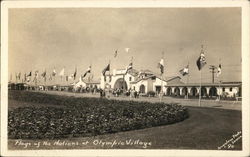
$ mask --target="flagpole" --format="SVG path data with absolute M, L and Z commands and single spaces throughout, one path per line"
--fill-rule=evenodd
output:
M 201 88 L 202 74 L 202 68 L 200 71 L 200 82 L 199 95 L 199 107 L 201 107 Z
M 221 85 L 221 83 L 220 76 L 218 76 L 219 78 L 219 92 L 220 90 L 219 95 L 219 100 L 220 102 L 222 92 Z M 221 58 L 219 58 L 219 65 L 221 65 L 221 64 L 220 61 L 221 63 Z M 218 75 L 218 73 L 216 74 Z M 220 68 L 220 67 L 219 66 L 219 68 Z
M 163 83 L 162 78 L 163 80 L 163 74 L 161 74 L 161 87 L 160 98 L 160 102 L 162 102 L 162 98 L 163 90 Z
M 187 86 L 189 82 L 189 60 L 188 63 L 188 68 L 187 81 Z M 188 88 L 187 90 L 187 100 L 188 98 Z
M 108 89 L 108 95 L 107 95 L 109 99 L 110 95 L 110 78 L 111 74 L 110 76 L 111 70 L 111 60 L 109 58 L 109 76 Z
M 44 85 L 45 83 L 44 89 L 46 92 L 46 76 L 45 74 L 44 81 Z
M 161 85 L 160 98 L 160 102 L 162 102 L 163 90 L 163 79 L 164 67 L 164 61 L 163 63 L 163 72 L 161 74 Z M 162 52 L 162 56 L 163 62 L 164 60 L 164 52 Z

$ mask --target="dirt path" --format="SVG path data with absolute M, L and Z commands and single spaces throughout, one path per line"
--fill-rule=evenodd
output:
M 242 110 L 242 105 L 241 101 L 223 101 L 207 100 L 203 100 L 205 99 L 201 100 L 201 107 L 207 107 L 218 108 L 227 109 L 238 110 Z M 177 103 L 184 106 L 199 106 L 198 101 L 198 99 L 183 99 L 170 97 L 166 97 L 164 96 L 162 100 L 163 102 L 168 103 Z M 79 97 L 100 97 L 99 94 L 99 93 L 94 94 L 84 93 L 74 93 L 70 92 L 54 91 L 39 91 L 39 92 L 56 95 L 61 95 Z M 143 97 L 137 98 L 137 99 L 124 96 L 116 97 L 115 97 L 111 95 L 110 99 L 125 100 L 130 101 L 128 100 L 139 101 L 158 102 L 160 101 L 158 97 Z

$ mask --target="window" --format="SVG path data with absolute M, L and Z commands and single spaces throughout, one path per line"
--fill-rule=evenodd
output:
M 232 92 L 232 86 L 230 89 L 230 92 Z
M 129 81 L 133 80 L 131 79 L 133 78 L 129 77 Z
M 225 92 L 225 88 L 223 86 L 222 91 Z

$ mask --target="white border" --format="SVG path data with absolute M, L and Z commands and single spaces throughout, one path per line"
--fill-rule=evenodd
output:
M 1 73 L 2 71 L 1 80 L 1 155 L 6 156 L 73 156 L 71 155 L 78 156 L 250 156 L 249 149 L 249 72 L 249 22 L 249 2 L 245 1 L 169 1 L 159 1 L 155 0 L 149 1 L 131 1 L 128 0 L 124 1 L 32 1 L 5 1 L 1 3 L 1 46 Z M 242 7 L 242 78 L 243 84 L 242 88 L 243 98 L 242 104 L 243 124 L 243 151 L 221 151 L 213 150 L 209 151 L 205 150 L 162 150 L 157 149 L 149 150 L 120 150 L 118 149 L 112 150 L 113 149 L 105 150 L 35 150 L 13 151 L 7 150 L 7 106 L 8 102 L 7 101 L 8 68 L 8 8 L 89 8 L 87 7 L 100 8 L 152 8 L 157 7 L 164 8 L 186 8 L 190 7 L 194 8 L 205 7 Z

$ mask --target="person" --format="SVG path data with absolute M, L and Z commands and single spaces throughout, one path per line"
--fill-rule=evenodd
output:
M 100 89 L 100 96 L 102 99 L 103 95 L 103 91 L 104 90 Z
M 131 88 L 130 95 L 131 98 L 134 97 L 134 90 L 132 89 Z

